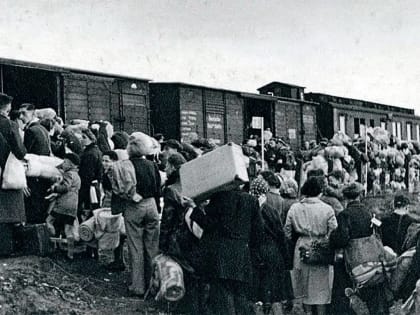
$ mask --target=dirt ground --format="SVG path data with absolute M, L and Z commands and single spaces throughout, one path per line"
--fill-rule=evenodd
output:
M 128 297 L 127 288 L 128 272 L 109 273 L 104 267 L 110 260 L 110 253 L 101 253 L 98 261 L 91 258 L 76 257 L 74 261 L 68 261 L 63 255 L 58 253 L 50 257 L 42 258 L 34 256 L 29 256 L 0 259 L 0 315 L 19 314 L 37 315 L 64 314 L 76 315 L 87 314 L 99 314 L 107 315 L 122 314 L 166 315 L 170 312 L 159 312 L 157 306 L 150 302 L 144 302 L 137 298 Z M 300 303 L 295 303 L 294 309 L 290 315 L 302 315 L 303 313 Z M 396 315 L 398 311 L 394 308 L 392 313 Z

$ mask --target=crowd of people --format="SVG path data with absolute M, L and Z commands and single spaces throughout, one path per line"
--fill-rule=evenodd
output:
M 115 131 L 109 122 L 74 121 L 67 125 L 52 111 L 37 111 L 32 104 L 22 104 L 16 112 L 11 110 L 11 97 L 0 93 L 0 169 L 5 169 L 10 153 L 24 164 L 26 154 L 58 157 L 64 161 L 59 165 L 60 175 L 54 178 L 28 177 L 26 187 L 18 190 L 0 188 L 0 227 L 2 231 L 13 230 L 17 224 L 47 224 L 51 235 L 65 237 L 71 242 L 77 242 L 74 230 L 75 222 L 81 223 L 89 219 L 97 208 L 111 208 L 113 215 L 123 214 L 125 231 L 114 251 L 115 260 L 107 268 L 119 272 L 126 268 L 122 253 L 125 239 L 128 246 L 130 277 L 129 293 L 143 298 L 151 284 L 153 259 L 161 253 L 173 258 L 182 268 L 186 293 L 176 307 L 179 312 L 190 314 L 281 314 L 291 312 L 296 298 L 302 302 L 306 314 L 360 314 L 355 306 L 350 304 L 348 288 L 354 289 L 361 303 L 370 314 L 388 314 L 394 300 L 409 298 L 420 275 L 419 237 L 420 221 L 413 210 L 413 202 L 401 187 L 391 186 L 397 168 L 415 169 L 412 154 L 406 153 L 402 163 L 398 159 L 399 153 L 369 144 L 373 153 L 367 155 L 362 146 L 340 135 L 331 141 L 307 144 L 300 152 L 293 152 L 284 142 L 268 137 L 265 147 L 265 161 L 260 160 L 261 144 L 252 139 L 242 145 L 247 162 L 251 182 L 215 193 L 207 200 L 193 200 L 184 196 L 180 178 L 181 165 L 215 149 L 215 145 L 204 138 L 185 143 L 156 134 L 153 138 L 138 131 L 129 135 L 122 131 Z M 411 249 L 416 249 L 402 286 L 392 290 L 383 267 L 384 277 L 375 282 L 360 284 L 349 266 L 348 257 L 359 239 L 381 238 L 383 246 L 392 250 L 394 259 Z M 367 171 L 367 190 L 373 193 L 375 188 L 399 190 L 393 201 L 393 212 L 379 219 L 362 202 L 366 187 L 359 183 L 364 176 Z M 391 149 L 414 150 L 413 146 L 390 143 Z M 317 253 L 323 257 L 316 262 L 312 261 Z M 327 253 L 320 254 L 322 245 Z M 365 166 L 370 160 L 370 167 L 366 170 Z

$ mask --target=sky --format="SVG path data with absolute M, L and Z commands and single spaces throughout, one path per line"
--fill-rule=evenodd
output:
M 395 1 L 381 0 L 293 0 L 211 0 L 99 0 L 31 0 L 0 0 L 0 57 L 22 60 L 151 79 L 158 82 L 184 82 L 227 89 L 251 92 L 274 80 L 307 87 L 305 92 L 317 92 L 411 108 L 420 116 L 420 1 L 414 0 Z

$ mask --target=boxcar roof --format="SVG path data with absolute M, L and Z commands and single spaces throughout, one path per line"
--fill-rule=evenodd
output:
M 257 89 L 259 91 L 263 89 L 268 88 L 273 85 L 281 85 L 289 87 L 301 88 L 305 88 L 304 86 L 300 86 L 292 84 L 277 81 L 273 81 Z
M 334 106 L 357 106 L 364 107 L 368 109 L 374 109 L 382 111 L 391 111 L 397 113 L 402 113 L 412 115 L 414 115 L 414 109 L 407 108 L 384 104 L 362 100 L 336 96 L 320 93 L 315 93 L 311 92 L 309 93 L 305 93 L 305 96 L 308 96 L 312 101 L 319 102 L 327 102 Z
M 165 82 L 153 81 L 149 83 L 152 85 L 174 85 L 186 87 L 190 87 L 197 88 L 213 90 L 226 92 L 235 93 L 241 93 L 238 91 L 221 88 L 213 87 L 211 87 L 203 85 L 194 84 L 183 82 Z
M 125 79 L 143 81 L 151 81 L 150 79 L 134 77 L 132 76 L 127 76 L 120 74 L 107 73 L 88 70 L 85 70 L 73 68 L 45 64 L 26 61 L 17 60 L 5 58 L 0 58 L 0 64 L 4 65 L 22 67 L 37 69 L 41 70 L 57 72 L 66 73 L 74 73 L 100 76 Z

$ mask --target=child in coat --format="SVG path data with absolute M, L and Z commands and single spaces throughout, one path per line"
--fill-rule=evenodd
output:
M 62 177 L 57 182 L 53 184 L 49 190 L 51 194 L 48 196 L 51 202 L 49 215 L 46 220 L 48 228 L 51 234 L 55 236 L 63 235 L 63 232 L 69 244 L 74 242 L 77 237 L 72 230 L 77 217 L 78 201 L 78 196 L 81 184 L 80 178 L 78 174 L 78 167 L 80 163 L 79 157 L 73 153 L 69 153 L 65 155 L 63 163 L 58 167 L 62 173 Z

